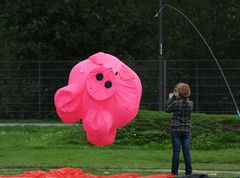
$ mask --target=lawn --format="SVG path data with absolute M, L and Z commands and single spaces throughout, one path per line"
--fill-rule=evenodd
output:
M 169 169 L 171 161 L 171 147 L 169 143 L 163 144 L 156 144 L 156 143 L 141 145 L 120 145 L 116 138 L 116 144 L 106 147 L 97 147 L 87 143 L 86 139 L 80 126 L 56 127 L 50 127 L 23 126 L 19 127 L 0 127 L 0 162 L 1 174 L 14 174 L 22 171 L 36 169 L 48 170 L 52 168 L 73 167 L 83 168 L 84 171 L 90 171 L 91 173 L 102 174 L 105 172 L 118 173 L 125 170 L 138 169 L 142 170 L 140 174 L 156 174 L 159 172 L 149 172 L 146 170 L 163 169 Z M 191 151 L 194 170 L 239 170 L 240 166 L 240 148 L 226 148 L 228 149 L 206 150 L 192 149 Z M 184 165 L 181 158 L 180 168 L 184 170 Z

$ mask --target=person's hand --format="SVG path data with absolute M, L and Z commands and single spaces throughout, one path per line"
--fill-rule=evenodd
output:
M 174 93 L 169 93 L 169 99 L 172 99 L 174 95 Z
M 179 93 L 177 92 L 175 92 L 173 93 L 175 97 L 179 97 Z

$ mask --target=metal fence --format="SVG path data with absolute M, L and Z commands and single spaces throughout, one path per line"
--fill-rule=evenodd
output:
M 55 119 L 59 117 L 56 114 L 53 99 L 54 94 L 58 88 L 65 86 L 68 80 L 68 76 L 72 67 L 79 61 L 0 61 L 0 119 Z M 153 60 L 123 61 L 129 66 L 138 74 L 142 82 L 143 90 L 141 105 L 141 109 L 155 110 L 159 109 L 159 85 L 161 84 L 164 89 L 160 95 L 164 95 L 165 101 L 169 92 L 171 92 L 178 82 L 186 82 L 190 84 L 192 91 L 191 99 L 195 102 L 195 112 L 223 114 L 233 114 L 236 110 L 232 101 L 229 93 L 222 77 L 216 65 L 212 59 L 200 60 L 185 60 L 179 59 L 177 60 L 164 60 L 163 73 L 164 82 L 159 84 L 159 60 Z M 240 60 L 234 60 L 227 59 L 219 61 L 222 67 L 238 105 L 240 104 Z

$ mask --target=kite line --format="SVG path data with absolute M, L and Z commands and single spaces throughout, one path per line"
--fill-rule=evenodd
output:
M 158 17 L 158 14 L 163 11 L 164 8 L 167 7 L 176 11 L 182 15 L 192 26 L 197 32 L 207 47 L 216 63 L 226 84 L 232 99 L 236 109 L 237 114 L 240 118 L 240 112 L 237 105 L 236 101 L 233 95 L 232 91 L 226 78 L 224 72 L 223 72 L 221 67 L 217 59 L 207 42 L 201 33 L 188 17 L 182 12 L 176 8 L 170 5 L 166 4 L 155 14 L 154 18 Z

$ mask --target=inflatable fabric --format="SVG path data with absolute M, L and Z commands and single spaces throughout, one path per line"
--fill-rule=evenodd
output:
M 117 128 L 121 127 L 131 122 L 135 117 L 139 109 L 142 90 L 141 81 L 135 72 L 117 58 L 109 54 L 100 52 L 91 56 L 87 59 L 76 64 L 71 71 L 69 78 L 68 85 L 60 89 L 55 93 L 54 100 L 57 113 L 63 122 L 70 124 L 81 121 L 89 142 L 98 146 L 103 146 L 113 144 L 115 137 Z
M 15 175 L 9 176 L 11 175 L 0 175 L 0 178 L 43 178 L 174 178 L 174 175 L 170 174 L 165 174 L 167 175 L 161 174 L 141 177 L 140 175 L 136 174 L 120 174 L 105 176 L 100 176 L 92 175 L 88 173 L 83 173 L 83 171 L 81 169 L 77 168 L 61 168 L 56 170 L 50 170 L 49 172 L 38 170 L 40 171 L 29 171 L 22 174 Z

